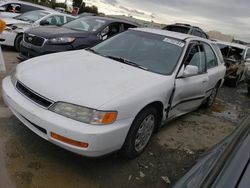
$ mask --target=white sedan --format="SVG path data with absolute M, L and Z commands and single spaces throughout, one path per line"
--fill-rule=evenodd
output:
M 73 20 L 75 17 L 57 12 L 58 11 L 37 10 L 35 11 L 30 11 L 13 18 L 6 18 L 2 19 L 6 22 L 6 28 L 4 32 L 0 34 L 0 45 L 13 46 L 14 46 L 17 51 L 21 50 L 20 49 L 20 44 L 23 38 L 23 32 L 31 28 L 47 25 L 61 25 L 68 22 Z
M 168 31 L 142 28 L 140 29 L 131 29 L 107 40 L 88 50 L 82 50 L 58 53 L 30 59 L 18 65 L 14 73 L 4 79 L 2 84 L 4 100 L 16 117 L 34 132 L 43 138 L 63 148 L 82 155 L 94 157 L 104 155 L 119 150 L 127 157 L 135 157 L 142 153 L 156 130 L 167 121 L 196 109 L 201 105 L 212 106 L 218 90 L 224 81 L 225 69 L 222 57 L 217 45 L 206 39 Z

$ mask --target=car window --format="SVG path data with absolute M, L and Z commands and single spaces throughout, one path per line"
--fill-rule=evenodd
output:
M 185 65 L 190 65 L 197 66 L 198 68 L 198 73 L 201 74 L 205 73 L 206 72 L 206 68 L 205 55 L 204 49 L 202 45 L 196 44 L 191 43 L 189 47 L 189 53 L 186 57 Z
M 64 16 L 54 15 L 52 16 L 51 16 L 44 20 L 46 21 L 50 24 L 48 25 L 60 25 L 64 24 Z
M 204 43 L 203 46 L 204 44 L 204 48 L 206 56 L 207 69 L 213 68 L 217 66 L 218 66 L 217 58 L 216 57 L 212 49 L 208 44 Z
M 113 23 L 109 25 L 106 28 L 105 27 L 101 33 L 101 36 L 103 40 L 107 40 L 106 39 L 111 37 L 119 33 L 124 30 L 123 27 L 123 25 L 119 23 Z
M 21 11 L 21 4 L 14 3 L 10 3 L 8 4 L 7 4 L 3 6 L 6 10 L 6 12 L 20 13 Z
M 217 55 L 218 56 L 221 63 L 225 63 L 224 62 L 223 56 L 220 49 L 218 45 L 214 43 L 212 43 L 213 48 L 215 51 Z
M 71 29 L 90 32 L 95 32 L 105 25 L 106 23 L 106 21 L 104 19 L 92 17 L 81 17 L 83 18 L 79 18 L 72 21 L 63 25 L 63 27 L 71 28 Z
M 44 17 L 49 14 L 49 13 L 42 11 L 29 11 L 31 12 L 27 12 L 13 18 L 18 19 L 23 21 L 34 22 Z
M 34 6 L 29 5 L 25 5 L 23 4 L 22 6 L 21 13 L 24 13 L 29 11 L 38 10 L 43 10 L 40 8 L 38 8 Z
M 136 26 L 135 25 L 127 24 L 122 24 L 123 26 L 124 31 L 128 30 L 130 28 L 135 28 Z
M 134 63 L 135 64 L 149 70 L 149 71 L 161 74 L 168 75 L 172 73 L 178 62 L 184 48 L 185 44 L 183 41 L 169 37 L 159 35 L 155 34 L 131 30 L 127 30 L 103 42 L 92 48 L 94 50 L 98 53 L 107 57 L 108 56 L 116 57 L 124 59 Z
M 246 53 L 246 59 L 250 58 L 250 48 L 249 48 Z
M 188 34 L 190 30 L 190 28 L 188 27 L 182 26 L 178 26 L 168 25 L 170 26 L 166 26 L 166 27 L 162 29 L 166 30 L 176 32 Z
M 66 21 L 69 22 L 75 20 L 75 18 L 66 16 Z
M 202 37 L 202 33 L 199 31 L 195 29 L 192 31 L 192 35 L 199 36 L 197 37 Z

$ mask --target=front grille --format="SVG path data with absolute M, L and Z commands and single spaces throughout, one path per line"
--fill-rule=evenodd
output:
M 26 33 L 24 35 L 24 41 L 27 43 L 29 43 L 36 46 L 42 46 L 45 40 L 44 38 L 37 36 Z
M 46 108 L 50 107 L 53 103 L 53 102 L 39 95 L 24 85 L 18 81 L 17 80 L 16 87 L 19 92 L 20 92 L 29 99 L 39 105 Z

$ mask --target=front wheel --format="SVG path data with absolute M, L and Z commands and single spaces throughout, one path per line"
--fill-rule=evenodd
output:
M 23 34 L 18 34 L 14 42 L 14 46 L 16 51 L 19 52 L 20 52 L 20 46 L 21 42 L 23 39 Z
M 140 112 L 137 116 L 132 124 L 128 134 L 126 138 L 125 142 L 121 151 L 124 156 L 131 158 L 137 157 L 139 155 L 143 152 L 150 140 L 153 134 L 155 128 L 158 121 L 157 111 L 156 109 L 152 107 L 148 107 Z

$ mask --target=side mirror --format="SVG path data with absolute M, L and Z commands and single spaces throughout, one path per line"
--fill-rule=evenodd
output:
M 42 26 L 46 25 L 50 25 L 51 24 L 47 21 L 45 20 L 41 20 L 43 21 L 40 21 L 40 25 Z
M 6 8 L 4 7 L 0 7 L 0 12 L 5 12 L 6 10 Z
M 198 74 L 198 67 L 196 66 L 191 65 L 187 65 L 184 70 L 182 76 L 182 77 L 186 77 L 193 76 Z
M 109 27 L 105 27 L 107 28 L 103 29 L 99 35 L 100 39 L 105 40 L 107 39 L 107 35 L 109 31 Z

